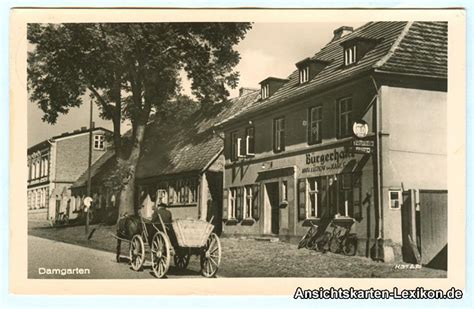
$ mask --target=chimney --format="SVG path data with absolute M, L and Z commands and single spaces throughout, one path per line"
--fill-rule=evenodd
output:
M 339 39 L 343 37 L 348 34 L 349 34 L 353 32 L 353 27 L 345 26 L 341 26 L 333 31 L 333 35 L 334 34 L 332 41 L 331 39 L 331 42 Z
M 241 87 L 239 90 L 239 97 L 241 97 L 248 94 L 258 90 L 259 89 L 251 88 Z

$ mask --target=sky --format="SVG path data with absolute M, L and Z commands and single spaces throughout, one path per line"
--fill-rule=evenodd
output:
M 255 23 L 244 39 L 236 47 L 242 57 L 235 69 L 240 72 L 240 78 L 239 87 L 230 90 L 231 97 L 238 96 L 238 88 L 243 87 L 258 88 L 259 82 L 270 76 L 285 78 L 296 68 L 295 63 L 314 54 L 330 41 L 333 35 L 333 30 L 341 26 L 352 26 L 356 28 L 365 23 L 351 23 L 347 24 L 337 23 Z M 88 96 L 84 103 L 81 107 L 72 109 L 66 115 L 60 115 L 55 125 L 49 125 L 41 120 L 43 113 L 34 102 L 28 102 L 28 147 L 54 136 L 73 131 L 89 124 L 89 101 Z M 98 117 L 98 110 L 94 103 L 93 118 L 96 127 L 102 127 L 112 130 L 112 121 L 103 120 Z M 122 133 L 130 128 L 129 123 L 123 123 Z

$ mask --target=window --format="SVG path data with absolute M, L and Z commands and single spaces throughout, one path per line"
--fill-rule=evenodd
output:
M 254 155 L 255 153 L 255 136 L 254 127 L 248 127 L 246 130 L 246 155 Z
M 315 218 L 319 217 L 319 212 L 320 202 L 319 198 L 318 189 L 319 187 L 317 178 L 310 178 L 307 185 L 308 191 L 308 200 L 306 212 L 306 217 L 309 218 Z
M 310 145 L 318 143 L 321 143 L 322 139 L 321 128 L 322 130 L 322 106 L 316 106 L 318 107 L 313 107 L 309 109 L 309 117 L 308 121 L 309 125 L 308 130 L 308 144 Z
M 305 83 L 309 81 L 309 66 L 302 67 L 304 68 L 299 69 L 299 80 L 300 84 Z
M 401 205 L 401 191 L 399 190 L 389 190 L 389 197 L 390 205 L 390 209 L 400 209 Z
M 168 202 L 169 206 L 175 204 L 182 205 L 197 204 L 197 192 L 198 188 L 197 179 L 180 179 L 158 184 L 158 190 L 154 191 L 157 195 L 157 201 L 160 201 L 164 203 Z
M 105 139 L 104 135 L 94 135 L 94 149 L 97 150 L 104 150 L 105 148 Z
M 37 161 L 35 164 L 35 178 L 40 178 L 40 161 Z
M 232 132 L 231 135 L 230 139 L 231 141 L 231 161 L 235 161 L 238 159 L 239 145 L 239 140 L 237 134 L 237 132 Z
M 337 122 L 338 127 L 338 137 L 341 138 L 345 137 L 350 136 L 351 132 L 352 118 L 352 99 L 351 97 L 347 97 L 339 100 L 337 105 L 338 109 L 338 119 L 337 117 L 338 123 Z
M 245 202 L 244 203 L 244 213 L 243 217 L 244 219 L 248 219 L 252 218 L 253 200 L 253 186 L 251 185 L 249 185 L 244 187 Z
M 282 191 L 281 193 L 282 201 L 288 201 L 288 185 L 287 181 L 282 181 L 282 186 L 281 191 Z
M 274 119 L 274 123 L 273 130 L 274 128 L 273 139 L 273 144 L 274 152 L 279 152 L 284 151 L 285 147 L 285 120 L 283 116 L 282 118 L 280 118 Z
M 347 47 L 344 51 L 344 63 L 346 66 L 352 64 L 356 62 L 356 51 L 357 53 L 356 45 L 351 45 L 353 46 Z
M 341 215 L 346 216 L 352 216 L 353 195 L 352 188 L 353 190 L 352 179 L 352 174 L 341 174 L 339 181 L 340 185 L 339 186 L 339 200 L 337 212 Z
M 270 94 L 270 87 L 268 83 L 263 85 L 262 84 L 261 91 L 261 98 L 264 99 L 268 98 Z
M 229 202 L 228 207 L 228 218 L 231 219 L 236 217 L 236 203 L 237 189 L 235 188 L 231 188 L 229 189 L 228 202 Z

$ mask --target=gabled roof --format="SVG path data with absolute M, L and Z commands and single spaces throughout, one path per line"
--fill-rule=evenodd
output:
M 213 129 L 213 124 L 226 118 L 238 112 L 254 102 L 259 94 L 259 91 L 254 91 L 232 99 L 229 102 L 217 105 L 214 111 L 204 113 L 199 111 L 192 115 L 187 123 L 157 124 L 152 124 L 148 127 L 141 158 L 136 173 L 136 178 L 145 178 L 184 173 L 197 172 L 203 171 L 221 152 L 224 145 L 222 137 L 216 134 Z
M 405 74 L 424 75 L 426 76 L 447 79 L 447 36 L 448 26 L 446 22 L 413 22 L 406 33 L 383 64 L 382 62 L 378 68 L 379 71 L 400 73 Z
M 288 76 L 289 81 L 280 88 L 268 99 L 254 102 L 250 107 L 238 114 L 234 114 L 215 126 L 221 126 L 259 111 L 269 110 L 282 104 L 288 104 L 288 100 L 295 100 L 311 92 L 322 91 L 334 85 L 360 76 L 374 70 L 386 72 L 405 74 L 419 74 L 435 78 L 447 78 L 447 22 L 371 22 L 362 26 L 351 33 L 332 41 L 325 46 L 311 58 L 328 62 L 327 66 L 306 84 L 299 84 L 298 69 Z M 364 38 L 376 42 L 375 46 L 370 50 L 354 65 L 344 67 L 343 58 L 343 42 L 350 41 L 356 38 Z
M 93 183 L 96 180 L 97 176 L 102 176 L 115 167 L 115 152 L 113 148 L 109 148 L 104 154 L 91 165 L 91 178 L 93 179 Z M 87 185 L 88 175 L 88 169 L 86 169 L 82 175 L 76 180 L 72 187 L 81 187 Z
M 204 171 L 221 153 L 224 145 L 221 137 L 214 133 L 213 124 L 234 114 L 245 108 L 257 99 L 260 91 L 256 90 L 232 99 L 226 103 L 218 104 L 205 114 L 201 111 L 194 113 L 186 122 L 178 122 L 171 120 L 150 123 L 147 128 L 141 156 L 136 171 L 136 178 L 139 182 L 141 179 L 173 175 L 185 173 L 196 173 Z M 113 150 L 109 150 L 91 166 L 92 184 L 103 181 L 115 170 L 115 155 Z M 87 184 L 88 173 L 87 169 L 71 187 L 75 188 L 82 187 Z

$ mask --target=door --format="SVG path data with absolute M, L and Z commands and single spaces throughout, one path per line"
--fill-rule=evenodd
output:
M 266 189 L 270 211 L 271 231 L 272 234 L 279 234 L 279 215 L 280 211 L 279 206 L 279 191 L 278 182 L 273 182 L 275 183 L 270 183 L 266 184 Z
M 419 190 L 419 206 L 420 210 L 418 212 L 420 217 L 419 230 L 419 234 L 421 241 L 421 250 L 422 264 L 431 267 L 447 270 L 447 198 L 448 200 L 447 191 L 437 190 Z

